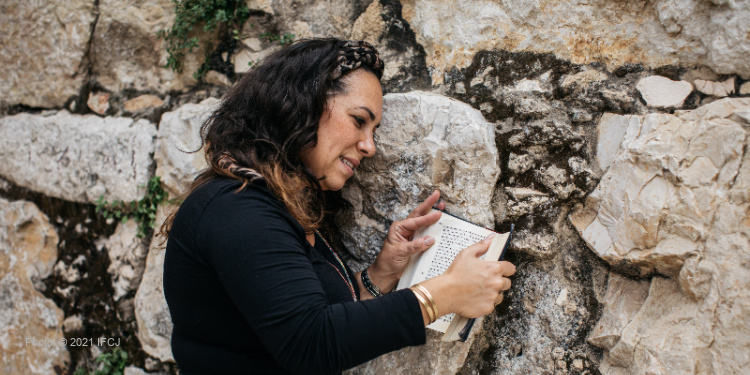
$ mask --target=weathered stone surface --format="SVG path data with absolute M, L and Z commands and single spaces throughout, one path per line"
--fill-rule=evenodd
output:
M 572 222 L 591 249 L 618 269 L 645 275 L 655 272 L 673 279 L 654 278 L 647 299 L 631 322 L 620 328 L 626 319 L 621 318 L 617 324 L 601 323 L 589 340 L 607 350 L 601 368 L 604 373 L 740 373 L 750 364 L 746 354 L 750 349 L 750 302 L 746 291 L 750 289 L 750 270 L 745 266 L 750 260 L 750 222 L 746 219 L 750 208 L 750 156 L 748 146 L 750 99 L 721 99 L 692 111 L 641 118 L 635 137 L 621 148 L 595 192 L 591 194 L 584 208 L 570 217 Z M 615 295 L 633 287 L 610 285 Z M 609 307 L 602 319 L 616 312 L 617 307 Z
M 746 57 L 750 49 L 750 41 L 746 37 L 750 29 L 750 4 L 745 2 L 717 5 L 701 0 L 674 1 L 670 0 L 624 2 L 538 0 L 534 1 L 515 0 L 474 2 L 468 7 L 458 0 L 429 1 L 425 0 L 403 0 L 403 14 L 416 34 L 417 40 L 424 48 L 434 84 L 440 84 L 453 65 L 459 68 L 468 67 L 475 53 L 482 50 L 500 49 L 514 51 L 547 52 L 576 63 L 604 62 L 611 70 L 626 63 L 640 63 L 652 67 L 674 64 L 684 65 L 706 65 L 718 73 L 738 73 L 746 77 L 750 76 L 750 62 Z
M 308 1 L 293 7 L 283 2 L 265 1 L 251 1 L 253 7 L 270 9 L 276 20 L 280 22 L 279 28 L 280 34 L 291 32 L 297 39 L 321 36 L 345 36 L 350 34 L 352 23 L 359 14 L 363 11 L 362 6 L 359 2 L 355 2 L 340 0 L 333 0 L 324 2 Z
M 161 107 L 165 102 L 158 97 L 154 95 L 145 94 L 147 95 L 141 95 L 132 99 L 125 101 L 123 104 L 125 111 L 133 113 L 146 109 L 156 107 Z
M 606 171 L 612 163 L 622 148 L 623 149 L 639 135 L 642 127 L 647 130 L 653 129 L 660 124 L 668 122 L 671 118 L 669 115 L 659 114 L 648 114 L 644 116 L 618 115 L 606 113 L 601 116 L 598 128 L 597 158 L 600 169 Z
M 81 116 L 62 111 L 50 116 L 22 114 L 0 118 L 0 174 L 17 185 L 55 197 L 78 202 L 93 202 L 103 195 L 105 200 L 112 201 L 116 200 L 131 201 L 141 199 L 145 193 L 145 186 L 151 174 L 152 160 L 156 130 L 153 124 L 145 120 L 134 121 L 128 118 L 100 117 L 93 115 Z
M 54 365 L 62 366 L 70 359 L 66 347 L 58 341 L 64 337 L 62 331 L 63 312 L 52 302 L 35 289 L 34 285 L 51 274 L 57 255 L 58 236 L 44 214 L 33 203 L 22 201 L 11 202 L 0 198 L 0 354 L 2 361 L 0 372 L 8 374 L 47 374 L 54 373 Z
M 187 104 L 174 111 L 163 114 L 159 127 L 155 149 L 154 159 L 157 165 L 156 175 L 160 176 L 164 187 L 173 196 L 178 196 L 184 193 L 198 173 L 207 166 L 205 160 L 203 151 L 196 152 L 201 145 L 200 132 L 200 127 L 215 108 L 219 105 L 220 101 L 214 98 L 209 98 L 198 104 Z
M 91 92 L 87 101 L 87 106 L 94 112 L 100 115 L 104 115 L 110 107 L 109 102 L 110 94 L 105 92 Z
M 647 104 L 653 107 L 681 107 L 688 95 L 692 92 L 693 88 L 689 82 L 683 81 L 673 81 L 668 78 L 660 76 L 651 76 L 643 78 L 639 81 L 636 87 Z
M 270 14 L 274 15 L 274 10 L 272 6 L 272 0 L 247 0 L 246 3 L 251 10 L 255 10 L 264 12 Z
M 694 111 L 682 112 L 676 116 L 670 115 L 648 116 L 632 123 L 631 140 L 625 137 L 622 148 L 599 185 L 587 202 L 587 208 L 574 216 L 573 223 L 589 246 L 603 258 L 614 265 L 627 261 L 628 265 L 638 267 L 643 276 L 654 271 L 673 276 L 679 271 L 684 260 L 703 252 L 703 244 L 712 232 L 714 213 L 733 184 L 738 172 L 747 135 L 747 123 L 734 114 L 748 109 L 750 99 L 724 99 Z
M 382 4 L 378 1 L 373 1 L 359 17 L 354 22 L 351 33 L 351 39 L 355 40 L 378 41 L 385 31 L 386 26 L 382 16 L 383 10 Z
M 739 94 L 744 95 L 750 95 L 750 82 L 746 82 L 741 85 L 739 90 Z
M 78 334 L 82 333 L 84 327 L 83 324 L 83 320 L 80 315 L 74 315 L 66 318 L 63 322 L 63 329 L 65 333 L 72 334 Z
M 562 92 L 577 102 L 596 111 L 610 110 L 627 112 L 632 111 L 637 102 L 636 95 L 630 87 L 617 82 L 607 74 L 601 71 L 589 68 L 581 72 L 565 77 L 559 86 Z M 574 111 L 574 116 L 570 119 L 574 122 L 578 122 L 591 121 L 586 118 L 592 116 L 580 110 Z M 548 96 L 552 96 L 552 90 L 550 87 Z
M 281 48 L 279 45 L 275 45 L 256 51 L 246 48 L 231 56 L 231 61 L 234 65 L 234 69 L 235 73 L 247 73 L 253 66 Z
M 592 69 L 588 69 L 584 71 L 567 77 L 566 77 L 561 84 L 561 88 L 568 90 L 572 88 L 583 87 L 587 86 L 593 83 L 605 82 L 608 78 L 606 74 L 597 70 Z
M 604 311 L 599 321 L 589 335 L 588 340 L 591 344 L 602 348 L 608 350 L 615 346 L 620 339 L 623 329 L 632 321 L 634 317 L 642 307 L 648 296 L 650 282 L 646 281 L 637 281 L 626 278 L 612 272 L 609 277 L 607 289 L 603 301 Z
M 243 45 L 252 51 L 257 52 L 261 50 L 262 50 L 262 46 L 261 41 L 259 38 L 245 38 L 241 40 Z
M 657 277 L 651 283 L 647 298 L 640 309 L 626 326 L 609 338 L 614 344 L 605 354 L 599 369 L 606 374 L 664 374 L 671 373 L 688 374 L 711 373 L 741 373 L 741 368 L 745 368 L 747 359 L 732 368 L 717 368 L 710 347 L 712 339 L 711 323 L 700 311 L 700 305 L 683 294 L 677 284 L 673 280 Z M 741 350 L 746 353 L 747 345 L 732 350 Z M 642 288 L 639 284 L 637 294 L 642 297 Z M 720 356 L 729 356 L 731 353 L 719 353 Z
M 516 188 L 508 187 L 504 189 L 508 195 L 508 202 L 506 205 L 506 214 L 509 219 L 515 219 L 519 217 L 530 213 L 535 209 L 549 202 L 549 197 L 544 193 L 534 190 L 526 188 Z
M 146 262 L 145 271 L 135 297 L 135 314 L 138 327 L 137 335 L 143 350 L 151 356 L 157 358 L 163 362 L 174 362 L 171 347 L 171 336 L 173 327 L 169 310 L 163 291 L 163 274 L 165 250 L 161 237 L 155 235 L 151 242 Z M 166 209 L 177 209 L 173 207 L 164 207 L 160 206 L 157 211 L 156 224 L 159 228 L 167 216 Z
M 166 373 L 162 372 L 147 372 L 143 369 L 135 366 L 127 366 L 124 371 L 124 375 L 166 375 Z
M 179 75 L 164 67 L 167 61 L 166 42 L 156 36 L 159 30 L 171 28 L 174 21 L 174 4 L 169 0 L 133 0 L 129 1 L 99 0 L 100 13 L 92 39 L 92 74 L 103 87 L 112 92 L 117 92 L 127 89 L 146 91 L 166 92 L 170 90 L 180 90 L 195 83 L 191 73 L 197 70 L 203 60 L 205 52 L 202 46 L 186 56 L 183 73 Z
M 697 67 L 688 69 L 683 73 L 679 77 L 679 79 L 695 83 L 696 80 L 705 80 L 714 81 L 718 80 L 719 76 L 712 70 L 704 66 Z
M 517 263 L 518 271 L 513 280 L 513 286 L 505 295 L 506 300 L 493 317 L 494 323 L 489 339 L 492 344 L 491 349 L 485 353 L 472 351 L 486 360 L 478 362 L 479 368 L 464 368 L 461 374 L 472 374 L 483 373 L 520 375 L 525 374 L 582 374 L 588 372 L 574 369 L 583 367 L 591 369 L 595 357 L 587 346 L 577 342 L 577 336 L 584 334 L 595 310 L 595 303 L 588 294 L 587 284 L 575 276 L 576 272 L 585 272 L 587 278 L 596 273 L 589 269 L 579 270 L 591 264 L 585 259 L 576 258 L 572 252 L 543 263 Z M 561 238 L 560 234 L 556 234 L 553 239 Z
M 132 219 L 119 224 L 114 234 L 101 242 L 97 243 L 97 247 L 102 247 L 107 249 L 108 255 L 110 260 L 110 264 L 107 271 L 111 275 L 114 292 L 113 298 L 116 302 L 128 294 L 137 290 L 144 272 L 148 250 L 141 239 L 137 237 L 138 233 L 138 224 Z
M 0 64 L 3 68 L 3 79 L 0 79 L 0 102 L 6 102 L 10 104 L 22 104 L 34 107 L 62 107 L 67 99 L 78 94 L 85 79 L 86 53 L 90 38 L 91 26 L 95 19 L 94 8 L 95 0 L 75 0 L 63 2 L 52 2 L 41 0 L 19 2 L 5 1 L 0 4 L 0 39 L 3 45 L 0 49 Z
M 78 265 L 85 261 L 85 257 L 83 257 L 83 261 L 79 261 L 81 258 L 76 259 L 68 268 L 63 261 L 60 261 L 55 265 L 54 270 L 55 275 L 59 276 L 68 283 L 72 284 L 80 280 L 81 276 L 77 266 Z
M 133 366 L 127 366 L 124 371 L 124 375 L 147 375 L 148 373 L 144 370 L 140 368 Z
M 735 92 L 735 82 L 734 78 L 730 78 L 725 81 L 721 82 L 708 81 L 699 79 L 694 82 L 697 90 L 707 95 L 715 96 L 720 97 L 725 97 Z
M 401 51 L 397 51 L 389 47 L 383 37 L 386 32 L 387 25 L 383 17 L 384 10 L 380 1 L 373 1 L 361 15 L 357 18 L 352 27 L 350 39 L 357 40 L 364 40 L 370 42 L 379 52 L 386 63 L 383 75 L 383 80 L 386 81 L 390 80 L 397 76 L 402 68 L 407 64 L 407 60 L 413 57 L 413 52 L 406 54 Z
M 225 75 L 213 70 L 211 70 L 205 75 L 204 80 L 207 84 L 223 87 L 227 87 L 231 86 L 231 81 Z
M 354 203 L 353 218 L 342 224 L 346 244 L 351 249 L 366 249 L 362 253 L 368 264 L 375 258 L 391 222 L 402 219 L 435 189 L 440 190 L 449 212 L 492 228 L 494 220 L 490 204 L 499 169 L 492 125 L 486 122 L 479 112 L 465 104 L 436 94 L 413 92 L 406 94 L 389 94 L 384 97 L 384 111 L 382 125 L 375 137 L 377 152 L 375 156 L 367 159 L 358 167 L 352 182 L 346 187 L 345 195 Z M 381 373 L 385 371 L 396 374 L 414 374 L 455 373 L 462 365 L 472 343 L 441 343 L 438 335 L 430 334 L 427 346 L 408 348 L 376 359 L 351 371 L 358 374 Z

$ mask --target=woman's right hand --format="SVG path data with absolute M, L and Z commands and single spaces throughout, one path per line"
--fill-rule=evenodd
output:
M 432 295 L 440 315 L 455 313 L 468 318 L 475 318 L 491 313 L 502 298 L 501 292 L 510 289 L 511 281 L 508 277 L 513 275 L 516 270 L 512 263 L 505 261 L 493 261 L 478 259 L 488 250 L 493 238 L 489 237 L 483 241 L 468 247 L 460 252 L 446 271 L 441 275 L 421 283 Z

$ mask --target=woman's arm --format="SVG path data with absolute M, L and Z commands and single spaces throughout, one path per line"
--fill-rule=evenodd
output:
M 324 289 L 311 263 L 304 234 L 294 220 L 284 210 L 269 204 L 259 204 L 257 199 L 247 198 L 246 194 L 240 193 L 233 196 L 228 194 L 219 197 L 206 210 L 197 237 L 211 266 L 217 272 L 226 292 L 251 328 L 277 362 L 289 371 L 296 373 L 335 373 L 404 346 L 423 344 L 425 339 L 419 303 L 411 291 L 402 291 L 371 301 L 329 304 Z

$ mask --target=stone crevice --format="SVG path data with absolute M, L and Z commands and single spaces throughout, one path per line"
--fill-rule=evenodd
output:
M 89 80 L 92 76 L 92 68 L 96 57 L 92 55 L 95 30 L 100 16 L 99 4 L 101 0 L 94 0 L 94 8 L 92 12 L 94 18 L 90 25 L 89 37 L 86 45 L 86 49 L 84 52 L 84 56 L 77 70 L 79 72 L 85 71 L 85 76 L 84 85 L 88 85 Z M 83 100 L 84 104 L 85 100 Z

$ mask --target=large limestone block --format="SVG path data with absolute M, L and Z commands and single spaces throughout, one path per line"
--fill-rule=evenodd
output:
M 404 18 L 408 21 L 418 41 L 425 48 L 427 64 L 435 84 L 441 83 L 445 74 L 454 66 L 460 68 L 469 66 L 475 53 L 482 50 L 500 49 L 514 51 L 547 52 L 576 63 L 604 62 L 611 69 L 625 63 L 642 63 L 651 67 L 673 64 L 688 65 L 706 65 L 719 73 L 737 73 L 750 78 L 750 61 L 746 57 L 750 49 L 750 2 L 726 2 L 718 5 L 706 0 L 610 1 L 591 0 L 575 1 L 535 0 L 473 1 L 469 7 L 459 0 L 402 0 Z
M 62 107 L 67 99 L 78 94 L 85 79 L 86 52 L 89 44 L 92 24 L 95 20 L 94 8 L 95 0 L 78 0 L 62 1 L 31 0 L 27 1 L 0 1 L 0 38 L 2 45 L 0 52 L 0 64 L 3 68 L 3 77 L 0 81 L 0 102 L 11 104 L 22 104 L 34 107 Z
M 717 211 L 723 202 L 730 203 L 726 198 L 735 181 L 747 143 L 748 123 L 738 115 L 750 107 L 750 99 L 724 99 L 692 111 L 680 112 L 676 115 L 649 115 L 637 118 L 606 115 L 599 128 L 628 127 L 622 137 L 621 147 L 595 191 L 587 199 L 586 208 L 572 216 L 572 222 L 588 245 L 601 257 L 616 266 L 623 264 L 637 268 L 643 276 L 655 271 L 672 277 L 679 272 L 685 260 L 714 250 L 708 249 L 704 243 L 713 235 Z M 611 155 L 600 159 L 611 160 Z
M 171 28 L 174 21 L 174 3 L 170 0 L 133 0 L 129 1 L 99 0 L 100 15 L 92 38 L 92 73 L 99 83 L 108 90 L 118 92 L 127 89 L 146 91 L 166 92 L 170 90 L 179 90 L 196 82 L 191 76 L 203 62 L 205 42 L 199 48 L 187 54 L 182 75 L 164 67 L 167 61 L 166 41 L 156 36 L 160 30 Z
M 156 127 L 146 120 L 135 120 L 127 118 L 102 118 L 93 115 L 81 116 L 62 111 L 51 116 L 22 114 L 0 118 L 0 175 L 20 186 L 62 199 L 79 202 L 95 202 L 102 194 L 107 201 L 119 200 L 130 201 L 141 199 L 145 193 L 145 188 L 151 173 Z
M 656 272 L 672 279 L 654 278 L 646 301 L 629 324 L 624 318 L 610 319 L 624 314 L 616 303 L 606 304 L 602 319 L 589 338 L 592 343 L 606 349 L 601 372 L 609 374 L 652 373 L 710 374 L 741 373 L 750 366 L 750 295 L 750 286 L 750 225 L 750 154 L 748 150 L 748 133 L 750 129 L 750 99 L 721 99 L 695 110 L 656 117 L 645 116 L 636 121 L 632 118 L 627 121 L 639 123 L 637 135 L 622 147 L 584 208 L 571 217 L 571 221 L 592 250 L 615 267 L 644 275 Z M 607 295 L 632 294 L 632 285 L 609 283 Z M 608 121 L 623 121 L 609 115 Z
M 58 236 L 44 214 L 33 203 L 21 201 L 11 202 L 0 198 L 0 356 L 2 360 L 0 372 L 7 374 L 54 374 L 54 366 L 62 366 L 70 360 L 65 344 L 61 343 L 63 318 L 63 312 L 55 304 L 35 289 L 34 285 L 50 275 L 57 257 Z
M 144 273 L 139 287 L 135 297 L 135 313 L 138 330 L 137 335 L 143 350 L 151 356 L 157 358 L 163 362 L 175 362 L 171 349 L 171 338 L 173 327 L 169 310 L 163 290 L 163 275 L 165 251 L 165 244 L 162 244 L 162 238 L 155 234 L 150 245 Z M 157 212 L 156 224 L 158 229 L 167 217 L 167 210 L 176 209 L 176 207 L 166 207 L 160 206 Z
M 178 196 L 185 193 L 190 184 L 200 171 L 207 167 L 203 150 L 198 151 L 201 146 L 200 128 L 212 111 L 218 107 L 220 100 L 213 98 L 208 98 L 198 104 L 187 104 L 173 111 L 163 114 L 157 135 L 154 158 L 157 166 L 156 175 L 160 176 L 164 187 L 173 196 Z
M 391 222 L 402 219 L 436 188 L 441 191 L 449 212 L 492 228 L 494 221 L 491 206 L 493 191 L 499 174 L 498 155 L 494 139 L 494 126 L 484 120 L 480 112 L 463 103 L 436 94 L 413 92 L 406 94 L 389 94 L 384 97 L 384 111 L 382 124 L 375 137 L 377 151 L 375 156 L 364 160 L 355 173 L 353 180 L 346 188 L 345 194 L 354 205 L 354 217 L 342 224 L 346 244 L 351 250 L 359 249 L 366 260 L 371 263 L 379 250 Z M 427 346 L 407 348 L 379 358 L 357 368 L 353 373 L 431 374 L 442 373 L 455 373 L 463 364 L 472 343 L 441 343 L 438 335 L 429 331 Z M 482 323 L 476 322 L 477 332 Z

